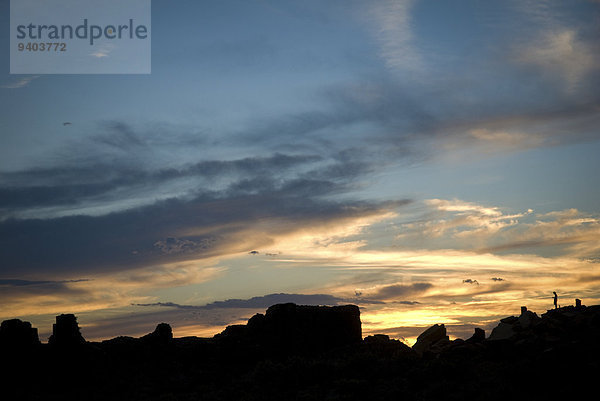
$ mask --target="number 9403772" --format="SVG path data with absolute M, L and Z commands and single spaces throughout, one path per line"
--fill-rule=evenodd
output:
M 18 46 L 18 51 L 27 51 L 40 52 L 49 51 L 47 52 L 53 51 L 57 52 L 58 51 L 62 51 L 62 52 L 66 51 L 66 43 L 60 42 L 31 42 L 25 43 L 19 42 L 17 48 Z

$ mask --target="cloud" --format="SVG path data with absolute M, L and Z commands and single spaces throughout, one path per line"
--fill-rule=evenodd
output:
M 295 294 L 277 293 L 254 297 L 247 299 L 230 299 L 223 301 L 217 301 L 204 305 L 199 306 L 191 305 L 183 305 L 170 302 L 162 302 L 147 304 L 137 304 L 137 306 L 152 306 L 167 307 L 190 310 L 200 310 L 221 309 L 238 308 L 265 309 L 275 304 L 286 303 L 293 303 L 303 305 L 337 305 L 341 303 L 348 303 L 346 299 L 336 297 L 331 295 L 321 294 Z
M 164 254 L 189 253 L 197 253 L 208 249 L 213 246 L 214 242 L 216 242 L 216 238 L 202 238 L 198 241 L 194 241 L 189 239 L 183 239 L 170 237 L 163 240 L 161 240 L 154 243 L 154 246 L 158 248 Z
M 422 294 L 429 290 L 434 286 L 430 283 L 415 283 L 407 285 L 403 284 L 395 284 L 382 286 L 375 289 L 374 292 L 368 294 L 368 299 L 381 300 L 393 300 L 404 297 Z
M 83 279 L 30 280 L 18 279 L 0 279 L 0 302 L 3 306 L 0 318 L 66 313 L 77 313 L 127 307 L 133 303 L 149 301 L 148 292 L 210 281 L 222 275 L 224 268 L 214 266 L 214 261 L 191 261 L 186 262 L 158 265 L 158 264 L 118 271 L 113 270 L 107 271 L 98 270 L 89 272 L 89 278 Z M 49 270 L 39 273 L 39 277 L 69 277 L 78 273 Z
M 336 196 L 355 189 L 355 183 L 368 169 L 363 161 L 369 156 L 349 149 L 324 155 L 316 153 L 279 152 L 225 159 L 210 158 L 170 165 L 162 160 L 152 163 L 150 157 L 156 147 L 171 146 L 161 138 L 166 136 L 138 130 L 125 122 L 112 121 L 103 126 L 106 131 L 83 141 L 74 156 L 55 158 L 55 163 L 2 174 L 0 181 L 0 247 L 7 260 L 0 270 L 2 274 L 48 271 L 58 273 L 78 270 L 94 272 L 104 269 L 122 271 L 177 262 L 226 256 L 270 246 L 280 237 L 306 228 L 377 215 L 406 202 L 337 201 Z M 132 153 L 142 160 L 131 159 Z M 183 141 L 180 146 L 191 143 Z
M 501 149 L 506 150 L 522 150 L 541 147 L 547 145 L 547 137 L 537 132 L 528 132 L 530 133 L 520 132 L 502 131 L 492 130 L 485 128 L 476 128 L 468 131 L 467 133 L 470 138 L 476 140 L 484 148 L 492 148 L 496 151 Z
M 140 136 L 131 126 L 121 121 L 110 121 L 104 124 L 108 132 L 106 133 L 96 135 L 90 138 L 94 143 L 107 146 L 121 150 L 131 151 L 133 149 L 143 147 L 147 147 L 148 143 L 143 139 Z
M 479 282 L 477 280 L 469 279 L 465 279 L 461 282 L 469 284 L 474 284 L 479 285 Z
M 392 205 L 385 203 L 348 202 L 343 204 L 317 199 L 318 195 L 327 193 L 334 185 L 324 186 L 319 182 L 304 181 L 293 183 L 258 194 L 231 193 L 227 198 L 204 195 L 188 200 L 171 199 L 147 206 L 101 216 L 72 216 L 49 219 L 10 219 L 0 222 L 0 247 L 4 259 L 2 275 L 41 271 L 86 271 L 131 269 L 143 266 L 202 258 L 230 255 L 272 245 L 274 236 L 290 233 L 310 227 L 380 214 Z
M 25 294 L 28 296 L 44 293 L 50 293 L 73 292 L 73 289 L 76 288 L 78 283 L 87 283 L 94 280 L 88 279 L 49 280 L 36 280 L 14 279 L 0 279 L 0 286 L 3 290 L 3 293 L 0 299 L 2 299 L 11 292 L 12 296 L 19 294 Z M 8 299 L 4 299 L 4 303 L 8 301 Z
M 4 174 L 0 181 L 0 210 L 17 217 L 32 215 L 49 218 L 57 214 L 57 210 L 65 210 L 59 214 L 79 214 L 89 206 L 86 214 L 92 212 L 105 214 L 108 206 L 112 212 L 117 208 L 131 208 L 132 204 L 148 203 L 148 197 L 140 197 L 140 194 L 155 193 L 158 188 L 168 189 L 176 185 L 180 196 L 186 196 L 202 191 L 193 184 L 211 188 L 206 194 L 215 198 L 264 191 L 290 189 L 293 184 L 298 190 L 303 184 L 312 187 L 323 184 L 332 190 L 337 184 L 327 180 L 326 174 L 322 175 L 323 182 L 297 177 L 294 169 L 319 161 L 320 157 L 308 155 L 287 155 L 278 153 L 267 157 L 250 157 L 234 160 L 206 160 L 176 168 L 164 168 L 156 170 L 149 170 L 141 166 L 122 165 L 114 163 L 88 161 L 77 165 L 67 165 L 32 169 Z M 105 143 L 121 148 L 143 145 L 130 133 L 119 137 L 118 141 L 112 137 L 103 139 Z M 220 183 L 221 189 L 214 185 L 215 181 Z
M 57 280 L 35 280 L 13 279 L 0 279 L 0 304 L 2 304 L 2 311 L 0 316 L 3 318 L 23 316 L 27 314 L 44 313 L 47 307 L 53 308 L 51 305 L 67 304 L 74 301 L 83 303 L 91 301 L 89 292 L 83 288 L 90 285 L 91 280 L 87 279 Z
M 427 241 L 432 248 L 443 247 L 451 247 L 457 249 L 472 249 L 482 253 L 494 253 L 514 251 L 524 251 L 545 254 L 550 250 L 555 254 L 568 254 L 583 257 L 596 255 L 600 250 L 597 239 L 600 235 L 600 221 L 597 216 L 570 209 L 542 214 L 537 214 L 531 209 L 517 213 L 506 213 L 498 207 L 493 207 L 457 200 L 430 199 L 423 202 L 430 210 L 415 221 L 403 224 L 398 238 L 407 243 Z
M 573 101 L 573 94 L 565 94 L 559 83 L 544 81 L 539 74 L 528 77 L 526 72 L 507 64 L 497 66 L 502 69 L 501 77 L 469 77 L 468 81 L 476 80 L 472 88 L 456 87 L 456 83 L 439 82 L 434 90 L 425 84 L 416 89 L 385 77 L 364 78 L 357 82 L 340 83 L 320 89 L 314 109 L 282 115 L 276 118 L 251 121 L 248 128 L 238 134 L 239 140 L 251 146 L 261 145 L 277 151 L 290 151 L 293 147 L 316 153 L 329 160 L 345 150 L 354 150 L 354 165 L 345 160 L 337 170 L 342 172 L 353 171 L 355 180 L 381 170 L 382 166 L 420 164 L 435 158 L 445 159 L 473 157 L 474 152 L 480 157 L 496 154 L 596 140 L 598 136 L 596 127 L 600 121 L 598 109 L 598 91 L 591 91 L 599 85 L 593 79 L 588 86 L 576 89 L 577 101 Z M 495 84 L 498 80 L 517 82 L 527 81 L 528 85 L 517 85 L 513 92 L 499 93 Z M 378 164 L 365 157 L 369 154 L 378 154 Z
M 600 252 L 600 245 L 597 240 L 600 236 L 600 218 L 591 214 L 583 213 L 574 208 L 565 210 L 536 215 L 535 222 L 525 222 L 511 230 L 507 231 L 503 236 L 504 242 L 498 245 L 488 247 L 481 250 L 487 252 L 491 251 L 495 252 L 525 248 L 554 247 L 556 251 L 562 248 L 562 252 L 580 257 L 595 256 Z
M 545 72 L 549 72 L 562 78 L 568 90 L 573 93 L 584 81 L 587 76 L 597 70 L 600 65 L 600 60 L 597 55 L 597 47 L 588 43 L 580 38 L 576 30 L 565 28 L 566 29 L 548 31 L 538 40 L 523 47 L 518 50 L 517 58 L 519 62 L 535 66 Z
M 467 104 L 461 90 L 445 84 L 433 93 L 425 87 L 415 90 L 385 77 L 371 77 L 356 81 L 339 83 L 319 89 L 316 103 L 305 109 L 275 117 L 250 120 L 244 129 L 228 137 L 216 139 L 204 134 L 202 127 L 185 128 L 160 125 L 142 129 L 124 121 L 108 121 L 100 128 L 104 131 L 65 147 L 66 151 L 55 158 L 63 162 L 46 166 L 38 165 L 22 171 L 3 173 L 0 182 L 0 213 L 6 217 L 51 217 L 78 214 L 104 214 L 171 197 L 193 197 L 203 190 L 221 194 L 225 191 L 255 193 L 272 188 L 274 184 L 305 185 L 310 192 L 317 184 L 332 187 L 331 194 L 340 194 L 367 185 L 372 174 L 392 165 L 421 162 L 430 157 L 473 151 L 473 145 L 488 152 L 505 152 L 596 139 L 599 119 L 597 94 L 585 96 L 575 104 L 570 97 L 547 95 L 539 102 L 530 102 L 527 94 L 493 97 L 493 104 L 489 104 L 490 97 L 483 91 L 468 96 L 474 102 Z M 218 146 L 234 146 L 225 140 L 246 147 L 241 157 L 218 157 Z M 209 157 L 187 156 L 191 149 L 196 149 L 199 142 L 214 150 Z M 181 160 L 173 161 L 172 154 L 184 155 Z
M 0 279 L 0 286 L 14 286 L 18 287 L 25 286 L 32 286 L 52 284 L 71 283 L 89 281 L 89 279 L 64 280 L 60 281 L 54 281 L 42 280 L 34 281 L 30 280 L 14 279 Z
M 424 203 L 425 213 L 398 217 L 395 212 L 409 200 L 386 201 L 370 190 L 381 172 L 391 176 L 406 165 L 416 166 L 449 154 L 485 157 L 494 152 L 510 152 L 596 140 L 600 121 L 595 36 L 587 17 L 580 26 L 557 20 L 547 2 L 509 2 L 483 24 L 465 27 L 464 31 L 482 33 L 467 40 L 465 57 L 448 56 L 453 50 L 430 47 L 429 38 L 447 31 L 450 46 L 463 29 L 448 29 L 455 20 L 430 13 L 425 2 L 384 0 L 369 3 L 368 17 L 388 72 L 371 65 L 356 77 L 341 76 L 336 83 L 320 87 L 286 113 L 272 111 L 233 123 L 182 126 L 152 122 L 143 127 L 126 120 L 110 120 L 72 141 L 55 144 L 63 150 L 20 170 L 0 173 L 0 274 L 5 292 L 16 295 L 8 309 L 35 312 L 68 309 L 94 311 L 138 303 L 156 311 L 139 320 L 135 330 L 152 331 L 148 318 L 166 319 L 175 312 L 179 323 L 214 328 L 252 311 L 244 305 L 265 305 L 275 294 L 249 299 L 219 301 L 210 309 L 158 301 L 152 291 L 193 284 L 244 271 L 246 265 L 283 275 L 307 267 L 316 276 L 300 290 L 367 305 L 366 317 L 396 327 L 402 322 L 425 325 L 440 319 L 456 320 L 460 314 L 489 314 L 491 309 L 517 305 L 525 298 L 544 306 L 543 290 L 561 285 L 572 292 L 595 285 L 592 260 L 598 255 L 598 217 L 575 210 L 559 211 L 541 215 L 526 208 L 512 212 L 498 205 L 485 205 L 458 199 L 432 199 Z M 251 65 L 260 66 L 274 56 L 269 42 L 251 39 L 208 48 L 223 66 L 259 50 Z M 193 319 L 192 312 L 227 311 L 232 314 Z M 461 283 L 468 277 L 495 277 L 476 286 Z M 517 3 L 528 9 L 525 16 L 512 12 Z M 576 285 L 565 280 L 575 274 L 582 278 Z M 93 282 L 68 282 L 83 275 Z M 22 88 L 34 79 L 8 84 Z M 393 315 L 390 310 L 400 307 L 403 314 Z M 262 256 L 247 256 L 255 248 Z M 180 294 L 176 300 L 192 299 Z
M 102 58 L 109 57 L 110 54 L 115 47 L 113 44 L 106 44 L 101 46 L 96 50 L 93 52 L 89 55 L 95 58 Z
M 469 202 L 458 200 L 429 199 L 424 201 L 425 205 L 434 211 L 421 221 L 405 224 L 399 238 L 405 238 L 413 235 L 437 238 L 448 235 L 455 238 L 484 238 L 518 223 L 519 218 L 526 216 L 529 212 L 505 215 L 498 207 L 488 207 Z
M 375 35 L 380 44 L 380 55 L 384 59 L 386 64 L 391 70 L 399 72 L 407 72 L 415 74 L 423 67 L 420 53 L 415 45 L 415 38 L 412 31 L 412 11 L 415 1 L 411 0 L 379 0 L 370 4 L 371 7 L 369 15 L 374 26 Z
M 459 322 L 467 316 L 478 322 L 496 314 L 504 316 L 507 310 L 517 310 L 525 302 L 533 310 L 542 310 L 549 302 L 543 290 L 556 289 L 562 294 L 591 300 L 595 293 L 597 263 L 572 257 L 547 258 L 533 255 L 496 255 L 449 249 L 438 250 L 414 249 L 403 251 L 397 249 L 369 250 L 348 240 L 361 231 L 368 220 L 348 220 L 349 227 L 342 228 L 339 222 L 328 228 L 304 227 L 303 231 L 282 235 L 285 240 L 274 243 L 282 249 L 281 257 L 264 259 L 261 271 L 291 271 L 311 265 L 314 274 L 335 270 L 340 280 L 325 285 L 317 279 L 310 287 L 313 294 L 327 294 L 323 300 L 313 300 L 320 303 L 335 302 L 352 303 L 360 305 L 365 333 L 379 332 L 377 328 L 403 326 L 427 326 L 434 323 Z M 311 301 L 277 294 L 238 300 L 227 300 L 198 306 L 180 303 L 159 302 L 147 295 L 155 288 L 168 288 L 200 281 L 192 275 L 205 272 L 212 262 L 206 261 L 204 266 L 192 261 L 181 264 L 182 270 L 175 263 L 162 269 L 148 268 L 117 272 L 106 271 L 103 277 L 94 276 L 94 281 L 68 284 L 85 291 L 79 295 L 56 296 L 48 306 L 35 295 L 22 300 L 32 306 L 25 311 L 76 311 L 92 311 L 108 307 L 115 308 L 134 303 L 149 306 L 137 306 L 130 312 L 140 324 L 136 333 L 145 335 L 159 321 L 175 322 L 178 327 L 185 327 L 185 333 L 199 335 L 213 335 L 227 325 L 262 311 L 271 303 L 292 301 L 302 303 Z M 504 278 L 505 282 L 481 283 L 477 286 L 463 284 L 465 270 L 476 276 L 487 275 Z M 103 328 L 106 337 L 126 332 Z M 412 281 L 408 284 L 397 283 L 399 277 Z M 129 324 L 124 318 L 120 324 L 126 331 Z M 256 260 L 247 255 L 248 247 L 243 253 L 244 259 Z M 212 280 L 219 269 L 203 279 Z M 232 264 L 234 259 L 226 259 L 225 266 Z M 312 240 L 305 243 L 304 236 Z
M 460 159 L 475 153 L 481 158 L 489 155 L 530 150 L 530 149 L 555 147 L 573 143 L 593 141 L 599 137 L 593 128 L 600 120 L 600 113 L 598 113 L 598 99 L 590 98 L 582 92 L 581 97 L 585 101 L 575 103 L 570 100 L 564 99 L 558 94 L 552 94 L 553 103 L 544 105 L 545 100 L 540 100 L 537 108 L 521 105 L 519 110 L 509 110 L 488 115 L 460 120 L 442 122 L 438 130 L 445 133 L 435 137 L 435 142 L 431 145 L 440 152 L 444 152 L 446 159 Z
M 27 86 L 33 81 L 41 77 L 38 75 L 30 75 L 32 76 L 28 76 L 15 80 L 13 80 L 13 82 L 2 85 L 1 88 L 10 89 L 17 89 L 22 88 Z

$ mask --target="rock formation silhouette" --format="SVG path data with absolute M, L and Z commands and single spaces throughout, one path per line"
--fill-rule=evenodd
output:
M 53 326 L 53 333 L 49 338 L 48 344 L 62 346 L 71 346 L 84 344 L 85 340 L 81 334 L 75 315 L 71 314 L 62 314 L 56 317 L 56 322 Z
M 485 330 L 484 330 L 480 328 L 474 328 L 474 333 L 470 338 L 465 341 L 468 343 L 479 343 L 485 340 Z
M 158 344 L 168 344 L 173 338 L 172 330 L 170 325 L 166 323 L 160 323 L 153 332 L 141 337 L 141 339 L 150 342 Z
M 417 340 L 413 347 L 414 351 L 421 355 L 425 352 L 431 349 L 432 346 L 440 341 L 444 340 L 448 341 L 450 339 L 446 334 L 446 329 L 443 323 L 440 325 L 436 324 L 429 328 L 418 336 Z
M 253 316 L 246 325 L 234 325 L 212 338 L 174 338 L 168 323 L 159 323 L 153 332 L 139 338 L 120 337 L 100 342 L 84 342 L 74 315 L 58 315 L 50 344 L 36 344 L 35 330 L 28 323 L 15 319 L 3 322 L 0 328 L 0 342 L 3 346 L 3 365 L 6 369 L 3 399 L 92 400 L 282 400 L 443 400 L 477 399 L 500 400 L 575 399 L 595 390 L 600 363 L 600 306 L 587 307 L 577 301 L 575 306 L 552 309 L 539 316 L 522 306 L 520 315 L 502 319 L 486 340 L 484 330 L 477 328 L 469 339 L 449 340 L 444 324 L 435 324 L 421 334 L 412 348 L 381 333 L 361 339 L 360 311 L 357 306 L 322 307 L 288 304 L 272 305 L 265 313 Z M 77 347 L 61 347 L 56 344 L 77 344 Z M 556 379 L 556 366 L 564 367 Z M 23 349 L 10 344 L 28 344 Z
M 356 344 L 362 342 L 362 334 L 359 308 L 355 305 L 335 306 L 301 306 L 291 303 L 273 305 L 268 308 L 265 314 L 256 314 L 248 321 L 247 325 L 237 325 L 229 326 L 221 333 L 215 336 L 215 340 L 228 344 L 235 344 L 244 345 L 250 343 L 270 351 L 287 354 L 323 351 L 327 349 Z
M 21 348 L 34 346 L 40 344 L 37 328 L 33 328 L 30 322 L 21 321 L 20 319 L 10 319 L 2 322 L 0 326 L 0 346 L 8 348 L 9 347 L 14 347 Z
M 509 339 L 515 336 L 520 332 L 539 322 L 540 319 L 535 312 L 528 311 L 526 307 L 521 307 L 521 315 L 518 317 L 512 316 L 502 319 L 497 327 L 492 330 L 489 340 L 498 340 Z

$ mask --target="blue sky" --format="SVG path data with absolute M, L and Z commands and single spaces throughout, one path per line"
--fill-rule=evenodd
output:
M 365 332 L 383 332 L 409 340 L 426 325 L 445 322 L 457 336 L 525 304 L 540 311 L 551 306 L 551 291 L 591 303 L 599 301 L 600 195 L 597 173 L 600 169 L 600 111 L 599 2 L 591 1 L 442 2 L 410 1 L 152 1 L 152 73 L 148 75 L 9 75 L 9 1 L 2 0 L 0 51 L 6 55 L 0 68 L 0 253 L 1 318 L 27 317 L 45 333 L 54 313 L 77 313 L 89 338 L 144 334 L 160 319 L 172 322 L 176 334 L 210 335 L 261 310 L 274 299 L 319 303 L 355 303 L 361 306 Z M 212 303 L 239 298 L 237 303 Z

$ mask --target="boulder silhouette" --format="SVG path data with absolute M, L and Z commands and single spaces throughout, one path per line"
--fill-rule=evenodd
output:
M 65 346 L 70 346 L 82 344 L 86 342 L 81 333 L 75 315 L 71 314 L 62 314 L 56 317 L 56 322 L 53 326 L 53 333 L 49 338 L 48 343 L 52 345 Z
M 515 337 L 518 333 L 532 328 L 538 324 L 541 320 L 535 312 L 528 311 L 526 307 L 521 307 L 521 313 L 519 317 L 511 316 L 500 320 L 500 322 L 497 327 L 493 329 L 488 340 L 494 341 L 501 340 L 507 340 Z
M 468 343 L 479 343 L 485 340 L 485 330 L 484 330 L 480 328 L 474 328 L 474 333 L 470 338 L 465 341 Z
M 514 326 L 517 320 L 513 319 L 514 316 L 502 319 L 496 327 L 492 331 L 488 339 L 488 340 L 493 341 L 510 339 L 516 335 L 515 327 Z
M 446 329 L 444 324 L 435 324 L 419 335 L 416 342 L 413 346 L 413 350 L 419 354 L 422 354 L 430 349 L 436 343 L 443 340 L 445 341 L 449 341 L 449 338 L 446 334 Z
M 541 319 L 535 312 L 529 311 L 528 311 L 526 307 L 522 307 L 521 310 L 521 314 L 518 319 L 519 328 L 522 329 L 527 329 L 532 326 L 539 322 Z
M 10 319 L 2 322 L 0 326 L 0 345 L 3 347 L 15 347 L 19 348 L 28 347 L 40 344 L 37 328 L 33 328 L 30 322 L 22 321 L 19 319 Z

